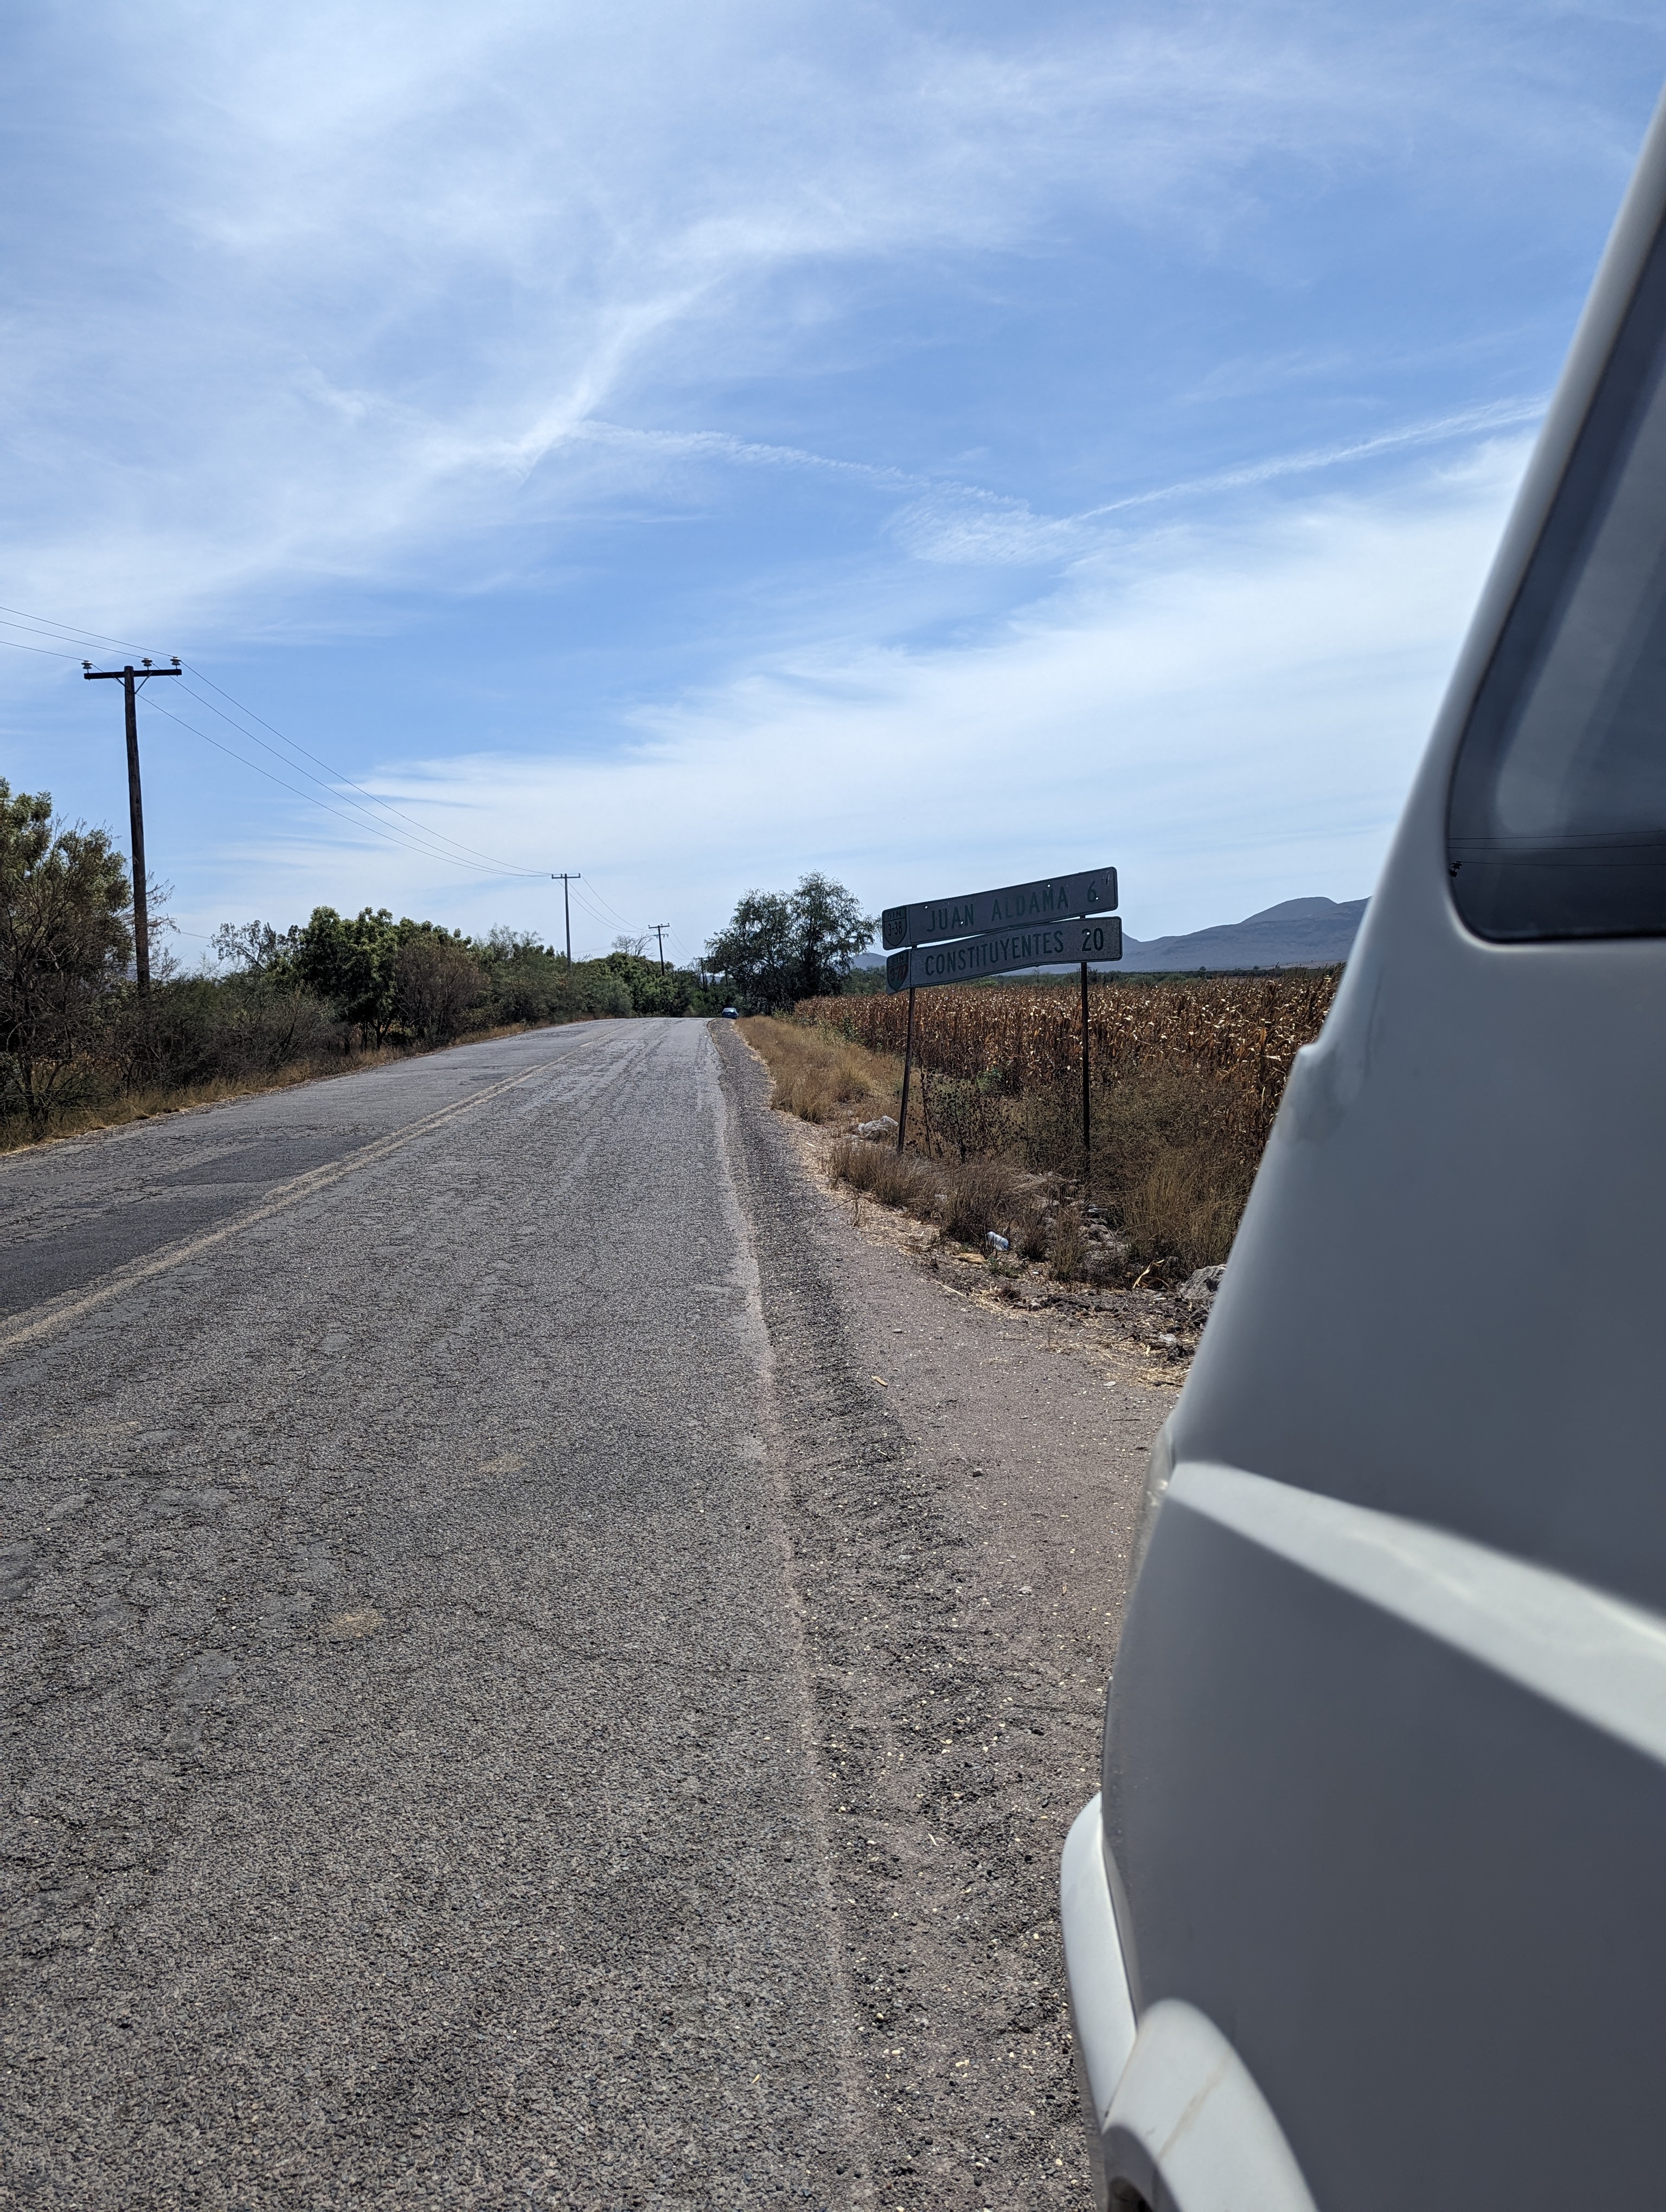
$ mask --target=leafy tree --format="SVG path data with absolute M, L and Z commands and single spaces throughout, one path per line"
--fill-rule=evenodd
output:
M 215 957 L 222 964 L 242 975 L 294 985 L 303 932 L 297 925 L 283 933 L 258 919 L 243 925 L 222 924 L 211 941 Z
M 395 963 L 401 939 L 390 910 L 365 908 L 350 921 L 328 905 L 315 908 L 301 933 L 294 960 L 299 981 L 332 1005 L 344 1021 L 368 1031 L 379 1048 L 395 1023 Z
M 393 960 L 393 1010 L 401 1024 L 423 1042 L 435 1043 L 455 1038 L 465 1026 L 469 1012 L 488 995 L 488 975 L 465 943 L 428 924 L 410 928 Z
M 706 950 L 708 964 L 721 973 L 736 1000 L 749 1009 L 768 1008 L 788 1003 L 795 997 L 791 902 L 785 895 L 751 890 L 742 896 L 727 927 L 708 941 Z
M 540 1024 L 559 1018 L 555 1010 L 565 989 L 566 963 L 561 956 L 533 937 L 498 927 L 485 939 L 475 941 L 471 949 L 488 981 L 494 1021 Z
M 123 993 L 112 1008 L 101 1035 L 100 1052 L 129 1091 L 149 1085 L 170 1087 L 264 1075 L 342 1047 L 342 1030 L 319 997 L 295 983 L 246 971 L 223 977 L 175 976 L 154 984 L 148 994 Z
M 751 1009 L 766 1011 L 792 1004 L 800 999 L 837 993 L 856 955 L 870 944 L 878 923 L 862 914 L 854 895 L 819 872 L 812 872 L 788 894 L 748 891 L 740 900 L 727 927 L 707 944 L 708 963 L 722 974 L 733 997 Z
M 842 981 L 839 995 L 854 996 L 879 995 L 885 992 L 885 970 L 883 966 L 861 967 L 853 966 Z
M 49 794 L 14 793 L 0 778 L 0 1067 L 39 1134 L 76 1063 L 94 1042 L 105 1006 L 120 989 L 134 942 L 127 915 L 131 895 L 126 866 L 104 831 L 65 827 L 53 818 Z
M 877 918 L 863 916 L 859 901 L 850 891 L 820 872 L 806 874 L 791 897 L 794 949 L 798 969 L 796 997 L 837 994 L 856 955 L 867 949 L 879 926 Z
M 657 958 L 620 948 L 593 964 L 615 975 L 629 992 L 630 1011 L 646 1016 L 680 1016 L 715 1012 L 721 1003 L 692 970 L 668 967 L 662 970 Z

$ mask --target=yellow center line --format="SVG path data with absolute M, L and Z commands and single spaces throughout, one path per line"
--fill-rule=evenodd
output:
M 340 1159 L 298 1176 L 248 1210 L 216 1229 L 116 1268 L 89 1290 L 65 1294 L 60 1301 L 37 1310 L 30 1319 L 0 1334 L 0 1357 L 79 1319 L 142 1282 L 195 1258 L 349 1175 L 386 1158 L 454 1119 L 559 1064 L 555 1057 L 454 1102 L 400 1129 L 363 1145 Z

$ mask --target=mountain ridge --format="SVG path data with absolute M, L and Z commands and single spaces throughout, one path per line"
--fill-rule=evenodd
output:
M 1125 933 L 1123 961 L 1104 972 L 1175 972 L 1330 966 L 1347 961 L 1368 904 L 1366 898 L 1341 902 L 1315 896 L 1283 901 L 1236 922 L 1212 926 L 1198 931 L 1142 941 Z M 857 957 L 854 966 L 873 969 L 885 965 L 882 954 L 866 953 Z M 1041 972 L 1074 972 L 1065 969 L 1049 969 Z
M 1195 932 L 1141 941 L 1125 933 L 1122 969 L 1136 972 L 1183 972 L 1188 969 L 1234 969 L 1332 965 L 1347 961 L 1369 902 L 1365 898 L 1338 902 L 1321 896 L 1284 901 L 1234 923 L 1216 925 Z

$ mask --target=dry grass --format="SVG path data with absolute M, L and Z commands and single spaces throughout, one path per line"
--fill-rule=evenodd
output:
M 1089 1249 L 1084 1233 L 1083 1218 L 1078 1206 L 1061 1206 L 1055 1224 L 1049 1257 L 1055 1279 L 1063 1282 L 1075 1281 L 1085 1272 Z
M 900 1086 L 900 1065 L 825 1027 L 756 1016 L 738 1024 L 742 1035 L 766 1062 L 772 1078 L 771 1105 L 811 1123 L 825 1124 L 852 1120 L 855 1108 L 894 1113 Z
M 1130 1267 L 1176 1276 L 1227 1257 L 1296 1051 L 1316 1036 L 1339 981 L 1335 972 L 1288 974 L 1097 986 L 1090 993 L 1091 1170 L 1084 1186 L 1079 1080 L 1080 1015 L 1074 987 L 1004 986 L 924 991 L 916 1001 L 915 1088 L 909 1128 L 909 1145 L 936 1164 L 939 1193 L 979 1162 L 1067 1184 L 1098 1206 L 1122 1237 Z M 798 1012 L 819 1034 L 895 1056 L 903 1042 L 907 1007 L 901 997 L 810 1000 Z M 943 1221 L 946 1233 L 980 1237 L 1001 1208 L 993 1186 L 975 1197 L 969 1184 L 965 1202 L 892 1200 Z M 1091 1269 L 1080 1213 L 1057 1206 L 1044 1236 L 1061 1280 Z
M 1316 1036 L 1337 988 L 1338 970 L 1094 985 L 1089 994 L 1090 1055 L 1096 1083 L 1114 1088 L 1129 1076 L 1183 1076 L 1189 1086 L 1215 1097 L 1214 1121 L 1259 1158 L 1296 1050 Z M 925 990 L 917 997 L 915 1062 L 930 1073 L 1008 1100 L 1047 1093 L 1079 1079 L 1081 1018 L 1075 988 L 999 985 Z M 902 995 L 806 1000 L 798 1018 L 826 1025 L 873 1051 L 901 1052 L 908 1018 Z
M 830 1176 L 885 1205 L 897 1207 L 927 1219 L 934 1218 L 943 1180 L 933 1164 L 910 1152 L 898 1152 L 892 1144 L 847 1137 L 835 1142 L 826 1161 Z
M 898 1152 L 893 1144 L 848 1136 L 835 1142 L 827 1157 L 827 1168 L 833 1179 L 939 1226 L 945 1238 L 982 1248 L 991 1230 L 1007 1238 L 1012 1253 L 1019 1258 L 1041 1259 L 1049 1248 L 1049 1190 L 1046 1179 L 1029 1176 L 1006 1162 L 982 1158 L 962 1163 L 929 1160 L 915 1152 Z

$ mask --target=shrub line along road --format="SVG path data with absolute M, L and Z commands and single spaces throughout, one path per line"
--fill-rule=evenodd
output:
M 1169 1401 L 1080 1357 L 1063 1323 L 1026 1328 L 949 1297 L 909 1262 L 865 1243 L 803 1173 L 739 1040 L 690 1020 L 549 1030 L 44 1149 L 0 1164 L 0 1568 L 7 1688 L 1 2203 L 9 2206 L 1005 2206 L 1081 2200 L 1050 1893 L 1057 1840 L 1085 1793 L 1143 1446 Z

